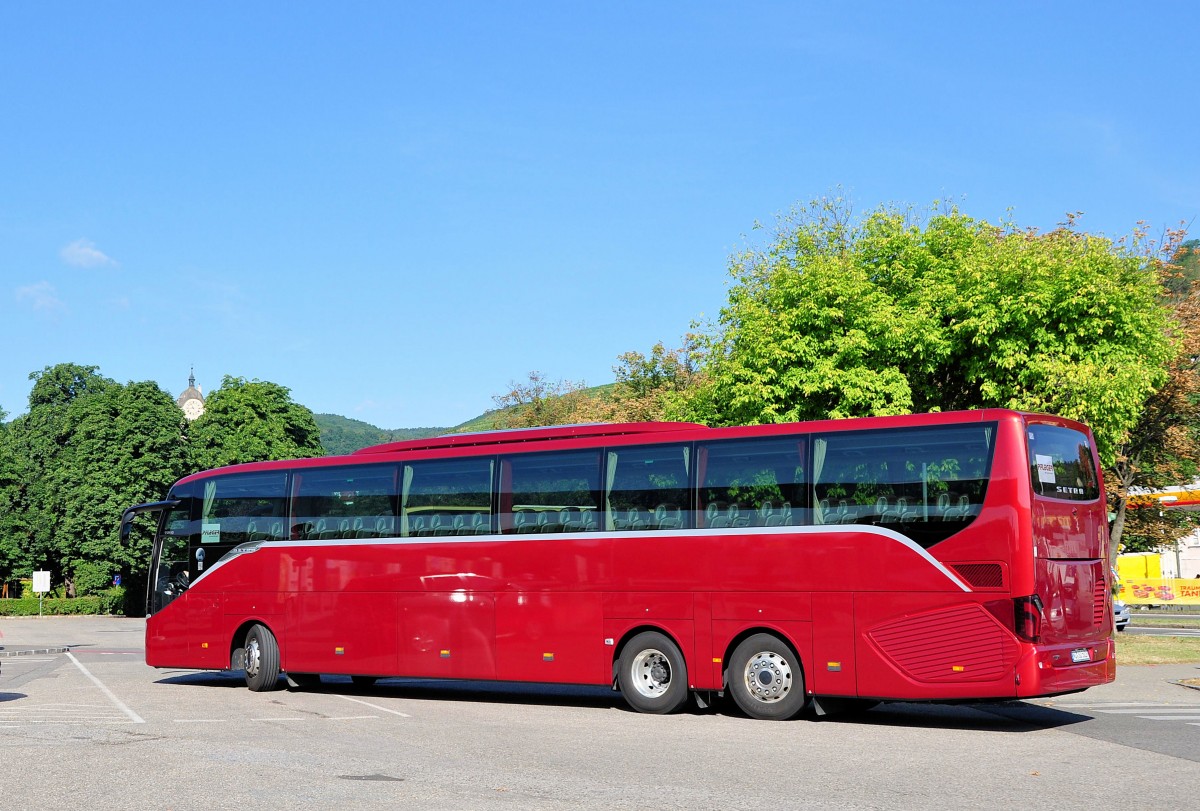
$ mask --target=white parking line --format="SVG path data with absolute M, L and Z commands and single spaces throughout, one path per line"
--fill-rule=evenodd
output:
M 1095 709 L 1099 711 L 1109 711 L 1108 708 L 1134 707 L 1151 707 L 1164 706 L 1160 703 L 1146 702 L 1122 702 L 1100 703 L 1068 703 L 1046 702 L 1056 708 L 1072 708 Z
M 146 722 L 141 717 L 121 701 L 96 677 L 87 669 L 83 666 L 75 656 L 67 651 L 66 655 L 75 665 L 106 697 L 134 723 L 140 724 Z
M 259 722 L 270 722 L 274 721 L 281 722 L 303 722 L 311 719 L 304 717 L 295 718 L 277 717 L 264 717 L 260 718 L 252 718 L 248 720 Z
M 380 711 L 406 718 L 411 718 L 412 716 L 405 713 L 394 710 L 354 698 L 347 696 L 335 694 L 336 696 L 345 700 L 364 705 Z
M 1183 715 L 1140 715 L 1137 717 L 1149 720 L 1164 721 L 1200 721 L 1200 715 L 1194 713 Z
M 1140 715 L 1157 710 L 1163 713 L 1190 714 L 1195 714 L 1200 712 L 1200 707 L 1190 706 L 1184 706 L 1176 707 L 1169 705 L 1159 704 L 1157 705 L 1145 705 L 1139 709 L 1099 709 L 1098 707 L 1096 711 L 1107 714 L 1123 714 Z

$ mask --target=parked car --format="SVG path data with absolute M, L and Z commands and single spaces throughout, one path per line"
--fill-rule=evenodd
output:
M 1118 632 L 1124 631 L 1130 620 L 1130 608 L 1124 601 L 1118 600 L 1113 600 L 1114 612 L 1114 624 Z

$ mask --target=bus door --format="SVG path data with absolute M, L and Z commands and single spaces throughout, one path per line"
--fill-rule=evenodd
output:
M 156 535 L 149 581 L 147 636 L 147 663 L 153 666 L 167 666 L 185 663 L 189 652 L 190 602 L 185 596 L 191 581 L 190 562 L 195 524 L 190 513 L 191 501 L 185 498 L 177 501 L 175 506 L 165 512 Z M 163 613 L 170 606 L 170 612 Z
M 1019 631 L 1045 646 L 1063 646 L 1063 650 L 1052 652 L 1053 667 L 1076 665 L 1104 658 L 1107 647 L 1095 644 L 1109 635 L 1112 623 L 1106 572 L 1108 548 L 1107 515 L 1090 436 L 1082 431 L 1058 425 L 1030 423 L 1027 429 L 1033 500 L 1035 594 L 1028 597 Z

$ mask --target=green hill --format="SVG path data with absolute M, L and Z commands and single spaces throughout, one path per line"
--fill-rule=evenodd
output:
M 430 437 L 449 432 L 454 429 L 442 427 L 436 427 L 384 430 L 362 421 L 331 414 L 314 414 L 315 418 L 321 433 L 321 443 L 327 453 L 331 455 L 347 454 L 367 446 L 388 442 Z
M 350 453 L 367 446 L 389 442 L 424 438 L 453 433 L 464 433 L 496 430 L 499 426 L 499 417 L 507 411 L 519 409 L 524 406 L 513 406 L 506 409 L 492 409 L 454 427 L 432 427 L 386 430 L 362 421 L 331 414 L 314 414 L 321 433 L 321 444 L 329 455 L 341 455 Z M 588 394 L 608 396 L 615 384 L 610 383 L 585 389 Z

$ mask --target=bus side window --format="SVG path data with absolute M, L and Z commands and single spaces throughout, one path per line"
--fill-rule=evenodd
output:
M 806 437 L 770 438 L 716 442 L 700 446 L 699 457 L 702 461 L 699 490 L 701 525 L 708 528 L 766 527 L 801 525 L 807 523 L 807 478 L 805 472 Z
M 216 476 L 203 482 L 200 541 L 202 545 L 213 544 L 222 554 L 233 546 L 250 541 L 281 539 L 285 519 L 287 472 L 274 472 Z M 216 562 L 212 555 L 205 555 L 205 561 L 210 564 Z
M 297 471 L 294 475 L 292 513 L 288 522 L 290 528 L 289 537 L 293 540 L 347 539 L 376 537 L 385 524 L 380 521 L 394 516 L 397 497 L 397 467 L 393 465 L 360 465 L 351 467 L 310 468 Z
M 963 529 L 980 511 L 987 488 L 996 427 L 994 423 L 949 426 L 832 432 L 814 438 L 814 495 L 819 504 L 817 524 L 848 523 L 881 525 L 904 534 L 926 548 Z
M 595 530 L 600 526 L 595 519 L 600 507 L 600 452 L 588 450 L 513 455 L 503 459 L 501 479 L 500 529 L 505 534 L 576 532 Z
M 609 450 L 607 456 L 607 477 L 605 493 L 606 515 L 609 529 L 631 531 L 654 531 L 680 529 L 690 526 L 690 498 L 689 479 L 691 448 L 685 445 L 663 446 L 629 446 Z
M 493 532 L 492 497 L 492 484 L 495 462 L 493 457 L 482 458 L 427 460 L 403 464 L 399 522 L 399 535 L 406 537 L 430 537 L 489 534 Z M 395 531 L 388 525 L 389 533 Z

